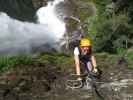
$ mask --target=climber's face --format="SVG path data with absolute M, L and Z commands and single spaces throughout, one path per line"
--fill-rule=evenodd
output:
M 85 46 L 81 47 L 81 51 L 84 55 L 85 54 L 89 53 L 91 47 L 89 46 Z

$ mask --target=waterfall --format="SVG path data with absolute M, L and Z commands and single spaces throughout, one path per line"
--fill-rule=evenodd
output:
M 48 26 L 52 31 L 54 34 L 54 35 L 58 40 L 62 38 L 66 30 L 65 29 L 65 23 L 58 18 L 54 10 L 55 10 L 55 6 L 61 2 L 65 1 L 63 0 L 54 0 L 56 1 L 51 1 L 47 3 L 49 4 L 45 7 L 41 7 L 37 12 L 38 21 L 39 23 L 48 25 Z
M 59 3 L 64 0 L 54 0 L 56 1 L 51 2 L 53 1 L 48 2 L 48 5 L 45 7 L 40 8 L 37 12 L 38 20 L 39 23 L 32 23 L 19 21 L 10 17 L 5 13 L 1 12 L 0 15 L 0 51 L 0 55 L 14 55 L 22 53 L 31 53 L 34 47 L 35 48 L 42 47 L 44 51 L 48 51 L 51 49 L 58 49 L 60 40 L 65 32 L 65 23 L 57 18 L 55 12 L 54 14 L 55 5 Z

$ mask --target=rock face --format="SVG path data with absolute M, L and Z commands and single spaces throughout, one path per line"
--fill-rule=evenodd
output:
M 90 84 L 88 89 L 84 84 L 84 87 L 82 88 L 75 89 L 67 88 L 66 84 L 66 80 L 69 79 L 65 76 L 68 76 L 73 73 L 69 72 L 71 68 L 70 65 L 66 65 L 65 68 L 67 70 L 62 70 L 57 66 L 51 64 L 37 63 L 38 64 L 20 65 L 16 66 L 16 68 L 7 72 L 1 74 L 0 77 L 0 100 L 63 100 L 92 100 L 132 100 L 133 98 L 133 78 L 132 80 L 133 70 L 126 69 L 126 65 L 118 65 L 111 67 L 105 67 L 108 69 L 104 69 L 102 76 L 100 81 L 96 81 L 95 86 L 92 86 L 95 84 Z M 70 68 L 69 70 L 68 72 L 68 68 Z
M 53 0 L 32 0 L 33 4 L 33 5 L 35 8 L 36 9 L 37 9 L 43 6 L 46 6 L 48 1 L 55 1 Z
M 36 20 L 35 15 L 37 9 L 41 7 L 46 5 L 48 1 L 53 1 L 51 0 L 0 0 L 0 11 L 5 12 L 10 16 L 16 19 L 18 19 L 24 21 L 34 21 Z
M 45 98 L 47 92 L 51 90 L 51 85 L 55 80 L 58 77 L 59 73 L 51 66 L 45 66 L 45 64 L 34 64 L 36 65 L 32 64 L 34 65 L 30 65 L 24 66 L 26 65 L 20 65 L 20 66 L 15 68 L 15 70 L 9 71 L 5 73 L 0 76 L 0 100 L 42 100 L 38 98 Z M 20 67 L 22 68 L 20 71 Z
M 10 16 L 17 19 L 24 21 L 33 21 L 34 19 L 35 9 L 31 0 L 0 0 L 0 11 L 5 12 Z
M 104 70 L 103 77 L 105 83 L 102 83 L 99 87 L 100 91 L 104 94 L 107 99 L 108 97 L 108 100 L 132 100 L 133 98 L 133 80 L 132 76 L 133 70 L 129 69 L 128 69 L 126 64 L 120 64 L 113 66 L 108 69 L 105 72 Z M 106 94 L 108 93 L 109 95 L 107 96 Z

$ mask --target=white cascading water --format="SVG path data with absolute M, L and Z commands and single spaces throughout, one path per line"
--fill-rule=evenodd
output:
M 37 12 L 38 16 L 38 21 L 43 24 L 37 24 L 26 22 L 19 21 L 15 19 L 10 18 L 7 14 L 1 12 L 0 15 L 0 55 L 15 55 L 19 53 L 29 53 L 32 51 L 33 47 L 46 46 L 46 47 L 42 47 L 45 49 L 46 48 L 47 50 L 47 47 L 46 45 L 50 45 L 48 47 L 54 48 L 58 48 L 55 46 L 57 46 L 65 31 L 65 23 L 59 20 L 54 12 L 55 5 L 59 3 L 64 0 L 55 0 L 52 5 L 52 2 L 50 2 L 46 7 L 40 8 L 41 9 Z M 41 12 L 43 12 L 44 16 L 43 15 L 39 15 L 42 13 Z
M 58 40 L 62 38 L 65 32 L 65 23 L 59 19 L 56 15 L 55 11 L 53 10 L 55 10 L 55 6 L 61 2 L 65 1 L 63 0 L 55 0 L 54 2 L 50 1 L 46 7 L 41 7 L 37 12 L 38 21 L 39 23 L 48 25 L 48 26 L 52 31 L 54 34 L 53 34 Z

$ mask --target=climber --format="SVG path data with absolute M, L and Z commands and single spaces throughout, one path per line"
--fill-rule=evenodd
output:
M 74 49 L 74 57 L 75 63 L 76 73 L 79 77 L 81 75 L 81 65 L 83 64 L 85 68 L 85 69 L 87 72 L 88 73 L 92 72 L 97 73 L 98 71 L 96 61 L 96 59 L 92 52 L 92 47 L 91 40 L 89 38 L 85 38 L 83 37 L 80 41 L 79 46 L 76 46 Z M 78 80 L 81 80 L 81 77 L 78 78 Z

